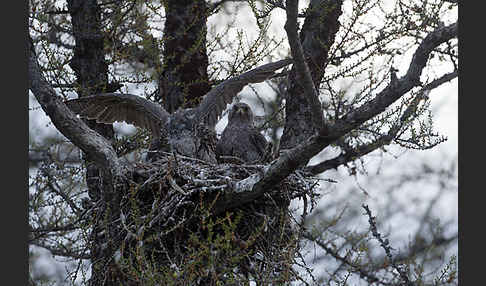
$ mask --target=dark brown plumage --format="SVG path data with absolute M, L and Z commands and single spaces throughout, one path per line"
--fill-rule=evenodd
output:
M 216 139 L 214 131 L 214 127 L 225 108 L 233 99 L 247 84 L 261 82 L 273 75 L 275 71 L 291 63 L 291 58 L 267 64 L 224 81 L 211 89 L 203 98 L 200 104 L 194 108 L 180 109 L 170 114 L 160 105 L 135 95 L 130 94 L 108 93 L 84 97 L 66 101 L 67 106 L 74 112 L 82 117 L 98 120 L 97 122 L 110 124 L 116 121 L 123 121 L 151 131 L 154 138 L 150 148 L 149 157 L 159 150 L 176 152 L 180 154 L 216 163 L 216 159 L 214 147 Z M 256 157 L 252 153 L 251 158 Z
M 253 120 L 253 113 L 250 107 L 244 103 L 236 103 L 233 107 L 228 116 L 228 123 L 219 140 L 216 146 L 216 155 L 219 157 L 228 156 L 237 157 L 246 163 L 252 163 L 260 161 L 263 159 L 267 151 L 268 144 L 264 136 L 254 127 Z

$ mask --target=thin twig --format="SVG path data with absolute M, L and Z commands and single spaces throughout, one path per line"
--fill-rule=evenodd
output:
M 377 231 L 376 222 L 376 217 L 373 217 L 371 211 L 367 205 L 363 204 L 362 207 L 364 208 L 369 219 L 368 220 L 373 235 L 379 242 L 381 247 L 384 249 L 389 261 L 392 266 L 399 274 L 404 283 L 409 286 L 413 286 L 415 284 L 410 281 L 405 270 L 401 266 L 397 265 L 391 254 L 392 247 L 391 247 L 388 239 L 383 240 L 380 233 Z

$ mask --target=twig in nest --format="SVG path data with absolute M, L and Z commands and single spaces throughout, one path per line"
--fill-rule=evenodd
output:
M 220 156 L 219 159 L 220 162 L 225 163 L 242 164 L 246 163 L 240 158 L 235 156 Z
M 178 186 L 174 179 L 170 176 L 171 175 L 167 176 L 168 181 L 172 188 L 173 188 L 180 193 L 185 196 L 187 196 L 187 193 L 185 192 L 184 191 L 180 186 Z

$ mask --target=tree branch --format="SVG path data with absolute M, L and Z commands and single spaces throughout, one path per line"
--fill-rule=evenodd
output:
M 79 208 L 73 200 L 64 191 L 58 184 L 53 176 L 50 172 L 49 168 L 42 166 L 40 169 L 44 176 L 46 176 L 47 180 L 46 184 L 52 192 L 56 194 L 62 198 L 70 207 L 73 212 L 77 215 L 82 215 L 80 214 L 84 211 L 83 210 Z
M 115 152 L 107 140 L 99 134 L 90 128 L 69 109 L 56 94 L 54 90 L 45 79 L 40 70 L 32 41 L 29 37 L 28 45 L 29 49 L 29 88 L 33 93 L 42 108 L 50 118 L 54 125 L 61 133 L 82 150 L 99 166 L 105 170 L 110 170 L 110 173 L 116 174 L 121 172 L 121 168 L 116 156 Z
M 287 20 L 284 27 L 287 33 L 289 43 L 291 50 L 292 57 L 294 60 L 294 65 L 297 76 L 296 75 L 297 82 L 301 82 L 303 87 L 304 95 L 309 103 L 309 106 L 312 113 L 313 127 L 317 129 L 324 125 L 324 118 L 322 112 L 321 104 L 318 98 L 318 94 L 311 76 L 309 68 L 304 57 L 304 54 L 302 46 L 299 40 L 297 29 L 298 0 L 287 0 L 286 3 Z
M 414 87 L 421 85 L 420 78 L 422 71 L 425 66 L 429 56 L 433 49 L 443 43 L 457 36 L 457 22 L 446 27 L 440 28 L 432 32 L 426 36 L 415 52 L 408 70 L 405 76 L 392 82 L 373 99 L 354 110 L 346 114 L 330 127 L 330 137 L 338 136 L 339 137 L 356 128 L 361 124 L 379 114 Z
M 260 174 L 255 174 L 247 178 L 236 183 L 230 196 L 218 202 L 217 207 L 218 211 L 223 211 L 227 209 L 236 207 L 253 200 L 261 196 L 284 179 L 290 174 L 339 138 L 358 127 L 363 123 L 379 114 L 414 87 L 421 84 L 419 79 L 429 55 L 435 47 L 457 36 L 457 23 L 438 29 L 429 34 L 418 47 L 414 55 L 407 74 L 403 77 L 391 83 L 373 99 L 339 119 L 327 129 L 322 129 L 306 140 L 295 147 L 285 152 L 275 161 L 265 168 L 264 172 Z
M 399 273 L 400 277 L 407 286 L 412 286 L 415 284 L 409 280 L 406 270 L 400 265 L 398 265 L 391 255 L 391 251 L 392 247 L 389 244 L 388 239 L 383 240 L 381 234 L 377 231 L 376 222 L 376 217 L 373 217 L 371 212 L 368 206 L 363 204 L 362 206 L 365 210 L 368 217 L 368 220 L 372 234 L 379 242 L 381 247 L 385 250 L 387 257 L 393 268 Z
M 79 149 L 74 150 L 74 151 L 67 154 L 57 154 L 47 149 L 43 150 L 42 149 L 36 150 L 29 149 L 28 157 L 29 165 L 36 165 L 43 162 L 50 161 L 56 161 L 64 163 L 69 163 L 78 164 L 82 163 L 81 157 Z
M 32 242 L 29 244 L 39 247 L 43 248 L 47 250 L 53 255 L 65 257 L 68 257 L 76 259 L 91 259 L 92 257 L 90 254 L 74 252 L 67 248 L 63 248 L 63 249 L 52 246 L 38 242 Z
M 424 86 L 423 90 L 431 90 L 445 83 L 450 81 L 458 76 L 458 72 L 457 70 L 450 73 L 446 74 L 441 77 L 436 79 Z
M 316 0 L 311 0 L 306 15 L 299 37 L 289 35 L 289 42 L 299 40 L 302 46 L 302 50 L 314 87 L 318 89 L 324 75 L 324 68 L 328 60 L 329 48 L 333 45 L 335 37 L 340 25 L 338 19 L 342 12 L 342 0 L 332 0 L 328 1 Z M 280 146 L 284 149 L 289 149 L 295 147 L 302 141 L 310 137 L 323 125 L 316 127 L 308 122 L 319 121 L 320 116 L 322 116 L 322 110 L 316 111 L 319 101 L 317 96 L 309 97 L 307 93 L 310 92 L 299 80 L 299 75 L 298 66 L 294 65 L 290 72 L 288 81 L 289 85 L 285 97 L 286 101 L 285 108 L 286 118 Z M 294 23 L 293 27 L 297 28 L 295 18 L 296 8 L 294 8 Z M 316 112 L 320 114 L 317 118 L 313 117 Z M 292 14 L 291 7 L 287 7 L 287 10 Z M 303 62 L 301 59 L 296 62 Z
M 306 167 L 306 170 L 313 174 L 318 174 L 330 169 L 335 169 L 339 166 L 347 163 L 372 152 L 383 146 L 391 143 L 397 136 L 406 121 L 407 122 L 414 113 L 419 103 L 426 98 L 424 94 L 444 83 L 449 81 L 458 76 L 457 70 L 456 71 L 446 74 L 423 87 L 419 95 L 416 96 L 402 114 L 398 122 L 397 121 L 387 133 L 381 136 L 373 142 L 368 144 L 363 144 L 333 158 L 311 166 Z
M 310 241 L 314 242 L 325 251 L 337 260 L 346 265 L 350 266 L 355 273 L 359 273 L 360 278 L 364 278 L 367 282 L 372 284 L 375 283 L 379 283 L 383 285 L 387 285 L 389 284 L 382 281 L 372 273 L 364 269 L 364 267 L 360 265 L 357 265 L 351 261 L 346 257 L 339 255 L 339 253 L 326 245 L 326 243 L 322 241 L 308 232 L 305 232 L 303 236 Z

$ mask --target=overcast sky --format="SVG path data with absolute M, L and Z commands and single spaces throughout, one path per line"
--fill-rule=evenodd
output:
M 434 89 L 429 95 L 435 121 L 435 129 L 438 133 L 447 137 L 447 141 L 430 150 L 422 151 L 405 151 L 395 162 L 394 167 L 396 171 L 402 171 L 405 166 L 409 165 L 410 160 L 427 162 L 438 167 L 452 159 L 457 157 L 458 149 L 458 89 L 457 78 L 452 81 L 444 84 L 438 88 Z M 58 133 L 52 125 L 49 119 L 39 106 L 31 92 L 29 92 L 29 129 L 30 139 L 39 142 L 47 135 L 51 136 Z M 453 217 L 457 218 L 457 193 L 446 196 L 439 205 L 439 211 L 442 211 L 446 217 Z M 283 25 L 285 21 L 285 12 L 281 11 L 274 16 L 272 27 L 273 32 L 278 33 L 283 31 Z M 242 27 L 250 23 L 254 24 L 253 17 L 243 17 L 237 19 L 236 27 Z M 219 131 L 225 124 L 225 120 L 218 125 Z M 242 8 L 241 15 L 249 11 L 247 8 Z M 210 17 L 211 22 L 219 20 L 214 17 Z M 40 261 L 46 265 L 51 265 L 45 260 Z M 257 115 L 262 115 L 260 111 L 256 111 Z M 425 199 L 427 194 L 423 193 Z M 371 195 L 376 197 L 376 193 Z

